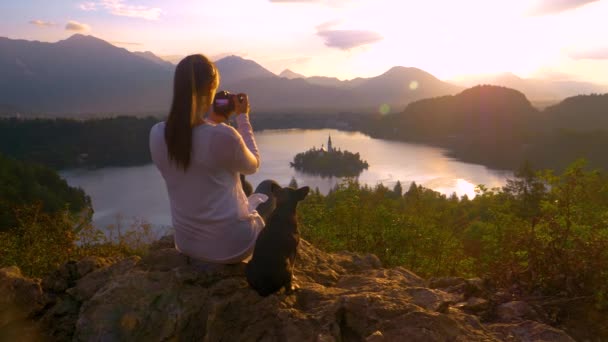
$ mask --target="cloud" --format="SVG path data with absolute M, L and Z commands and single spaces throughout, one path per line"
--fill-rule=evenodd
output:
M 608 60 L 608 46 L 604 47 L 593 49 L 574 51 L 570 52 L 569 55 L 572 58 L 576 60 L 584 59 L 597 60 Z
M 114 41 L 109 42 L 113 45 L 126 46 L 140 46 L 144 45 L 142 43 L 134 42 L 128 42 Z
M 97 4 L 93 2 L 86 2 L 84 3 L 83 3 L 78 6 L 81 10 L 86 11 L 93 11 L 97 10 Z
M 272 3 L 318 3 L 321 1 L 319 0 L 268 0 Z
M 50 27 L 58 25 L 56 23 L 40 20 L 32 20 L 28 22 L 39 27 Z
M 377 42 L 383 39 L 383 36 L 373 31 L 351 30 L 327 30 L 317 32 L 317 35 L 324 38 L 326 46 L 336 48 L 343 50 L 348 50 L 360 46 Z
M 325 31 L 329 30 L 333 27 L 342 23 L 342 21 L 338 20 L 332 20 L 334 21 L 330 21 L 322 23 L 316 26 L 316 28 L 317 32 L 321 31 Z
M 71 31 L 83 32 L 84 31 L 88 31 L 92 28 L 88 25 L 83 23 L 81 23 L 74 21 L 70 21 L 66 24 L 65 28 L 66 30 Z
M 92 11 L 100 9 L 103 9 L 114 15 L 151 20 L 158 20 L 163 12 L 161 8 L 138 5 L 133 5 L 125 4 L 125 0 L 99 0 L 96 2 L 85 2 L 79 5 L 79 9 L 86 11 Z
M 577 8 L 593 2 L 600 1 L 598 0 L 537 0 L 533 5 L 529 11 L 528 14 L 532 16 L 539 16 L 558 13 L 561 12 Z
M 317 31 L 317 35 L 323 38 L 326 46 L 343 50 L 347 50 L 361 46 L 374 43 L 381 41 L 384 37 L 377 32 L 364 30 L 347 30 L 333 29 L 331 28 L 340 23 L 339 21 L 330 21 L 319 25 L 316 27 Z

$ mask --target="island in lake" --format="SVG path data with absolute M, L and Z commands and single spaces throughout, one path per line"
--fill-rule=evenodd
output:
M 358 176 L 361 172 L 369 167 L 368 163 L 360 158 L 360 154 L 347 151 L 343 151 L 332 146 L 331 136 L 329 136 L 326 148 L 322 145 L 320 149 L 314 147 L 305 152 L 299 153 L 294 157 L 294 161 L 289 164 L 299 171 L 311 174 L 318 175 L 325 177 L 353 177 Z

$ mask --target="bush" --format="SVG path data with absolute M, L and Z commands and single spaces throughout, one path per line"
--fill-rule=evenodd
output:
M 158 238 L 153 232 L 150 224 L 143 221 L 135 221 L 123 232 L 120 226 L 108 227 L 110 231 L 116 232 L 116 236 L 108 235 L 90 224 L 90 215 L 74 215 L 68 210 L 61 211 L 50 214 L 43 211 L 40 204 L 35 205 L 24 205 L 13 208 L 17 223 L 10 231 L 0 232 L 0 267 L 17 265 L 25 275 L 33 277 L 42 277 L 69 260 L 76 260 L 89 255 L 112 257 L 124 257 L 130 255 L 141 255 L 145 254 L 150 243 Z
M 299 209 L 302 236 L 322 248 L 332 251 L 346 250 L 376 254 L 387 266 L 404 266 L 424 276 L 479 276 L 487 278 L 496 286 L 508 289 L 514 288 L 529 294 L 559 296 L 594 296 L 599 307 L 608 305 L 608 177 L 597 171 L 587 171 L 583 162 L 573 163 L 561 176 L 548 171 L 534 172 L 526 165 L 504 188 L 488 189 L 480 185 L 475 199 L 448 197 L 414 184 L 401 196 L 381 185 L 373 189 L 351 181 L 345 182 L 325 196 L 315 192 L 302 203 Z

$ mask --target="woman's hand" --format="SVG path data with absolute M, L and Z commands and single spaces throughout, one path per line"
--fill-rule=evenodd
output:
M 235 104 L 235 110 L 236 114 L 244 114 L 248 115 L 250 110 L 250 108 L 247 94 L 244 93 L 240 93 L 236 95 Z

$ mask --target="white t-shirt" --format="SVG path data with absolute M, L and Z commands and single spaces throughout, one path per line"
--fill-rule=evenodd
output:
M 219 263 L 235 263 L 245 260 L 252 254 L 257 236 L 264 226 L 263 220 L 257 212 L 249 209 L 248 200 L 242 188 L 239 174 L 253 174 L 258 170 L 260 163 L 259 152 L 253 135 L 253 131 L 247 115 L 240 114 L 236 117 L 238 132 L 231 126 L 209 122 L 192 128 L 192 151 L 190 165 L 186 171 L 170 161 L 164 136 L 165 122 L 158 123 L 152 127 L 149 140 L 152 159 L 165 180 L 170 201 L 172 220 L 175 231 L 175 245 L 178 250 L 187 255 L 200 260 Z

